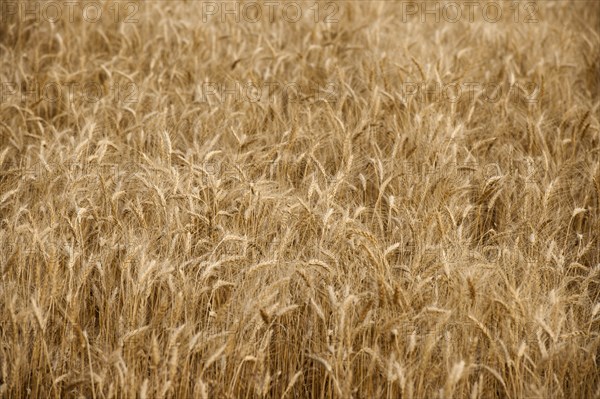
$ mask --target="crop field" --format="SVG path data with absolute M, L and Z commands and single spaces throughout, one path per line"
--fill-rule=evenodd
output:
M 0 5 L 0 398 L 233 398 L 383 398 L 387 399 L 480 398 L 600 398 L 600 1 L 314 1 L 1 0 Z

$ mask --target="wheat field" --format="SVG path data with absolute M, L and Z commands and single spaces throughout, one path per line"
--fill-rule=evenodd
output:
M 600 3 L 583 1 L 510 2 L 298 1 L 277 2 L 133 1 L 2 1 L 0 13 L 0 398 L 600 398 Z

